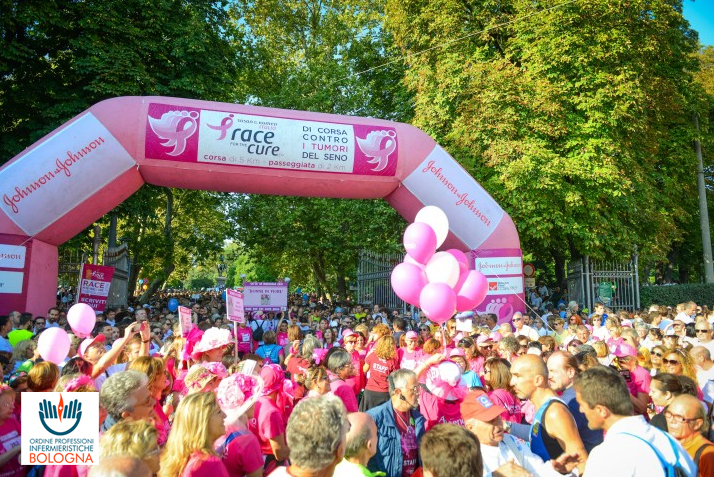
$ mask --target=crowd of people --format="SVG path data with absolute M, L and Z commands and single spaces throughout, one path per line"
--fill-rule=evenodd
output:
M 235 323 L 227 319 L 225 305 L 218 294 L 161 296 L 149 305 L 108 309 L 98 314 L 94 333 L 84 340 L 71 335 L 70 355 L 59 365 L 43 360 L 37 350 L 37 338 L 52 326 L 70 330 L 64 310 L 52 307 L 44 317 L 16 311 L 0 318 L 0 362 L 6 382 L 0 388 L 0 476 L 44 475 L 49 476 L 303 476 L 556 476 L 714 476 L 714 449 L 710 427 L 714 397 L 714 312 L 690 302 L 673 307 L 655 306 L 640 312 L 613 311 L 599 303 L 590 314 L 571 301 L 564 307 L 546 306 L 544 315 L 516 313 L 504 324 L 493 314 L 453 317 L 440 326 L 420 313 L 413 315 L 397 310 L 291 297 L 288 308 L 282 312 L 252 311 Z M 50 465 L 29 469 L 20 465 L 19 438 L 23 392 L 99 392 L 100 412 L 100 462 L 96 465 Z M 185 330 L 168 308 L 169 297 L 192 309 L 193 326 Z

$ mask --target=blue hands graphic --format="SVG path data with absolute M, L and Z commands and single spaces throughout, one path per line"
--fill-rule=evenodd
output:
M 59 408 L 47 400 L 43 400 L 40 404 L 39 414 L 40 420 L 45 429 L 54 435 L 60 436 L 69 434 L 77 427 L 81 419 L 82 413 L 82 404 L 77 398 L 64 405 L 61 404 Z M 62 432 L 58 432 L 51 428 L 46 421 L 60 420 L 61 415 L 61 420 L 68 419 L 77 419 L 69 430 Z

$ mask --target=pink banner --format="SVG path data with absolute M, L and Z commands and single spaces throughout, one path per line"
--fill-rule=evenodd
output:
M 394 176 L 397 170 L 398 142 L 396 128 L 381 125 L 345 124 L 227 112 L 173 105 L 150 103 L 146 126 L 145 154 L 147 158 L 184 162 L 213 164 L 378 176 Z
M 243 293 L 236 290 L 226 289 L 227 315 L 229 320 L 234 322 L 245 323 L 245 317 Z
M 180 306 L 178 307 L 179 319 L 179 327 L 181 335 L 185 337 L 189 334 L 193 327 L 192 318 L 192 312 L 190 308 Z
M 106 266 L 87 264 L 83 264 L 81 273 L 81 277 L 79 286 L 77 303 L 85 303 L 92 307 L 95 311 L 104 312 L 111 283 L 115 268 Z

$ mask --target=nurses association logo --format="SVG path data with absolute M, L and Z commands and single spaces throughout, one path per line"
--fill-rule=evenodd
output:
M 73 399 L 66 406 L 60 393 L 59 401 L 56 405 L 45 399 L 39 403 L 39 417 L 42 425 L 50 434 L 57 436 L 63 436 L 69 434 L 75 430 L 81 421 L 82 415 L 82 403 L 77 399 Z

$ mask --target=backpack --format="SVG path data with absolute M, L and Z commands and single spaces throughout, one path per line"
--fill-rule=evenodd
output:
M 258 324 L 258 326 L 252 333 L 252 339 L 255 341 L 259 342 L 263 341 L 263 337 L 264 331 L 263 326 L 266 320 L 262 320 L 260 324 Z
M 648 441 L 636 435 L 628 433 L 622 433 L 636 438 L 647 444 L 657 456 L 664 471 L 665 477 L 696 477 L 698 474 L 696 467 L 694 474 L 690 475 L 682 467 L 680 463 L 678 450 L 671 437 L 667 433 L 660 431 L 667 437 L 677 459 L 675 463 L 670 463 L 664 460 L 664 458 L 654 445 Z

